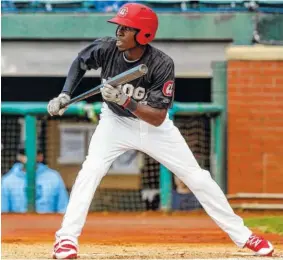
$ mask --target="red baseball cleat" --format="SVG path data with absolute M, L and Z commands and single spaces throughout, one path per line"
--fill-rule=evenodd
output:
M 245 246 L 255 252 L 256 255 L 263 256 L 272 256 L 274 249 L 271 243 L 263 238 L 252 234 L 249 239 L 246 243 Z
M 53 259 L 77 259 L 77 250 L 78 252 L 77 246 L 74 242 L 68 239 L 64 239 L 57 242 L 54 245 Z

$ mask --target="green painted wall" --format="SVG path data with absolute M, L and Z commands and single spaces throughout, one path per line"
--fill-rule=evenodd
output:
M 90 14 L 6 14 L 2 16 L 2 39 L 92 39 L 94 38 L 113 35 L 115 31 L 115 26 L 106 22 L 114 14 L 96 14 L 92 13 Z M 160 26 L 157 35 L 157 39 L 163 40 L 167 39 L 178 40 L 232 40 L 237 44 L 250 44 L 252 40 L 253 25 L 252 18 L 252 14 L 246 13 L 221 14 L 217 13 L 201 14 L 202 13 L 178 14 L 174 14 L 164 13 L 159 15 Z
M 223 109 L 220 117 L 213 121 L 212 134 L 215 138 L 214 142 L 214 146 L 212 152 L 213 157 L 216 161 L 211 163 L 216 166 L 215 173 L 215 179 L 218 184 L 221 188 L 224 193 L 228 192 L 227 191 L 227 162 L 226 158 L 227 150 L 226 152 L 227 144 L 227 83 L 227 63 L 224 61 L 213 61 L 211 65 L 212 65 L 213 74 L 212 83 L 211 100 L 212 98 L 213 103 L 222 106 Z M 216 121 L 219 120 L 219 122 Z

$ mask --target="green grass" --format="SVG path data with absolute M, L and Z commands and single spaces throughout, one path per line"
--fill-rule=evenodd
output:
M 245 218 L 244 221 L 247 226 L 251 228 L 256 228 L 265 233 L 274 233 L 278 234 L 283 235 L 283 216 L 270 216 L 266 217 L 261 217 Z

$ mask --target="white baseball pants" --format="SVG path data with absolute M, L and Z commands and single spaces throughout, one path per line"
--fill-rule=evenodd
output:
M 221 189 L 211 177 L 208 171 L 201 169 L 183 137 L 168 116 L 160 127 L 155 127 L 139 119 L 120 117 L 115 114 L 104 103 L 100 121 L 92 137 L 89 148 L 88 154 L 77 177 L 71 193 L 70 200 L 60 230 L 56 232 L 56 239 L 62 239 L 67 238 L 77 243 L 83 227 L 85 223 L 89 208 L 95 192 L 101 180 L 108 170 L 115 159 L 128 150 L 134 149 L 144 152 L 165 166 L 189 187 L 210 217 L 214 220 L 219 227 L 229 235 L 236 245 L 243 247 L 252 233 L 244 224 L 242 219 L 234 213 Z

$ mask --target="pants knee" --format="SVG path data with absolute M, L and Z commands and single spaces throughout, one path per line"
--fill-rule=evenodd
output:
M 82 166 L 82 170 L 84 173 L 85 174 L 89 174 L 91 175 L 96 174 L 104 176 L 107 172 L 109 167 L 107 169 L 106 163 L 103 163 L 100 159 L 92 160 L 88 158 L 84 161 L 84 162 Z
M 210 181 L 211 180 L 211 176 L 209 172 L 200 168 L 195 171 L 186 175 L 182 181 L 186 184 L 187 184 L 190 189 L 192 190 L 205 189 L 206 183 Z

